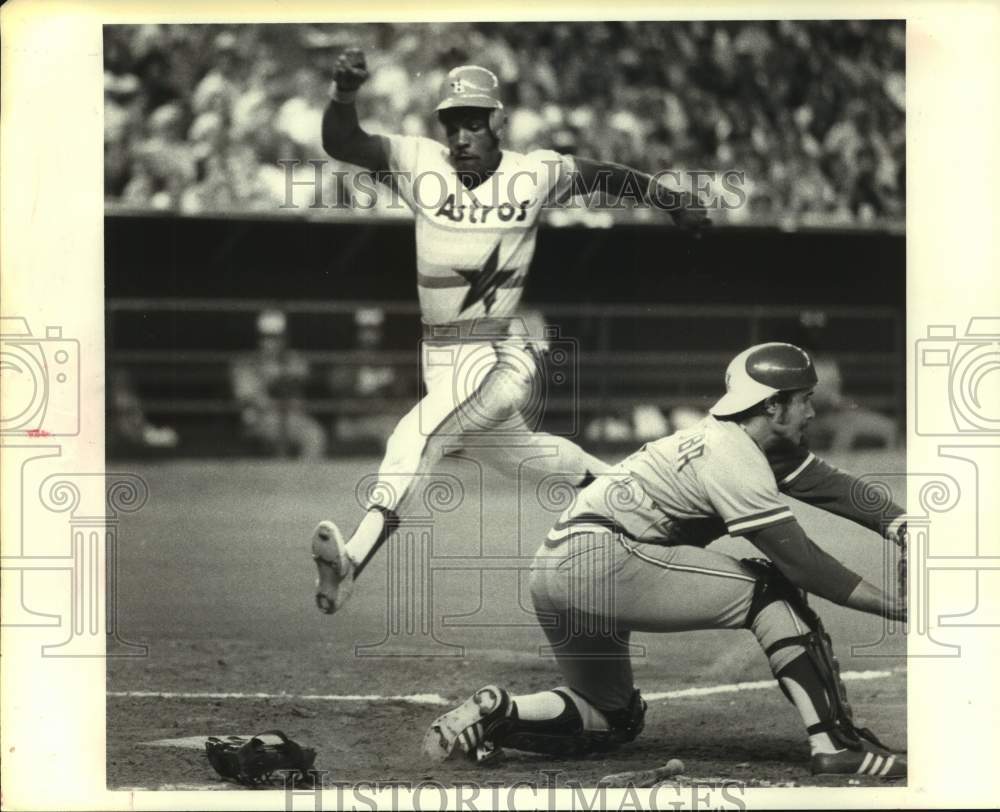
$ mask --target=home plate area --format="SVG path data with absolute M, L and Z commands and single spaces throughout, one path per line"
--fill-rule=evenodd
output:
M 317 752 L 315 767 L 336 783 L 434 781 L 446 786 L 472 782 L 548 786 L 553 779 L 590 787 L 611 774 L 655 768 L 680 758 L 691 781 L 719 777 L 748 785 L 850 785 L 878 780 L 845 777 L 816 779 L 809 773 L 809 745 L 797 713 L 776 687 L 754 635 L 745 630 L 632 635 L 634 680 L 649 703 L 645 730 L 633 743 L 585 759 L 564 759 L 507 751 L 505 759 L 479 767 L 460 758 L 433 765 L 420 751 L 429 723 L 485 684 L 499 684 L 517 696 L 559 686 L 563 681 L 529 604 L 526 573 L 509 569 L 540 543 L 532 531 L 551 526 L 552 516 L 501 481 L 464 482 L 469 509 L 443 513 L 435 525 L 432 609 L 425 617 L 397 614 L 414 595 L 394 589 L 392 562 L 411 548 L 389 546 L 369 564 L 348 605 L 332 617 L 317 611 L 313 599 L 315 569 L 307 545 L 319 505 L 352 505 L 353 489 L 378 461 L 338 462 L 334 478 L 326 465 L 175 463 L 138 466 L 153 495 L 144 511 L 121 517 L 117 575 L 117 632 L 122 639 L 146 645 L 145 656 L 110 656 L 107 669 L 107 781 L 109 788 L 239 788 L 218 778 L 204 752 L 208 736 L 250 735 L 276 729 Z M 815 600 L 840 661 L 855 717 L 892 748 L 906 750 L 905 640 L 875 618 Z M 795 507 L 807 533 L 848 566 L 880 583 L 886 568 L 881 538 L 812 508 Z M 852 470 L 898 470 L 903 460 L 839 460 Z M 724 539 L 714 548 L 742 557 L 754 553 L 748 542 Z M 468 563 L 493 564 L 503 552 L 506 569 L 469 570 Z M 511 517 L 518 517 L 523 539 L 511 532 Z
M 447 706 L 462 700 L 457 694 L 450 699 L 431 693 L 408 695 L 366 695 L 120 691 L 108 693 L 109 730 L 108 781 L 110 789 L 149 790 L 236 790 L 244 788 L 216 776 L 205 755 L 205 740 L 210 736 L 250 736 L 275 727 L 318 751 L 316 769 L 324 772 L 324 783 L 376 782 L 383 784 L 429 781 L 448 786 L 473 781 L 513 784 L 596 786 L 608 774 L 651 769 L 676 756 L 684 760 L 685 771 L 669 783 L 735 782 L 746 787 L 814 786 L 878 786 L 887 782 L 869 778 L 810 776 L 807 749 L 794 714 L 772 681 L 762 680 L 645 692 L 650 703 L 646 729 L 637 741 L 612 752 L 574 760 L 508 751 L 500 762 L 483 768 L 459 758 L 438 766 L 424 760 L 419 743 L 427 724 Z M 867 723 L 885 731 L 903 708 L 905 675 L 898 671 L 847 671 L 843 676 L 857 708 L 868 714 Z M 886 734 L 894 746 L 904 746 L 901 736 Z M 282 790 L 280 777 L 268 788 Z

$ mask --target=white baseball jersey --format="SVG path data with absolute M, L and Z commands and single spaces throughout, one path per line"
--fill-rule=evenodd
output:
M 634 539 L 653 543 L 705 545 L 727 533 L 737 536 L 795 519 L 789 508 L 781 499 L 775 477 L 763 451 L 738 424 L 708 416 L 692 427 L 646 445 L 585 489 L 549 535 L 550 541 L 558 541 L 575 532 L 586 531 L 586 524 L 617 527 Z
M 391 182 L 416 217 L 417 282 L 423 322 L 431 325 L 478 318 L 512 316 L 520 300 L 534 251 L 540 212 L 545 203 L 567 198 L 576 164 L 571 157 L 548 150 L 537 150 L 525 155 L 505 150 L 495 174 L 474 189 L 465 189 L 448 158 L 448 148 L 426 137 L 388 136 Z

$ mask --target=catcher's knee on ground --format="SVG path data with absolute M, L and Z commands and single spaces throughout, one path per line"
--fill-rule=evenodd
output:
M 638 690 L 634 690 L 628 706 L 614 711 L 602 711 L 593 706 L 588 700 L 568 687 L 559 687 L 550 692 L 563 699 L 564 709 L 558 716 L 548 719 L 523 719 L 516 697 L 512 698 L 510 711 L 485 730 L 484 738 L 496 746 L 554 755 L 579 755 L 606 750 L 635 739 L 644 727 L 646 704 L 641 698 Z

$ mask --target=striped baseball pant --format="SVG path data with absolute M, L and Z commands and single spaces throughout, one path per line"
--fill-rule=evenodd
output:
M 533 431 L 532 426 L 545 404 L 544 381 L 540 381 L 536 355 L 528 342 L 519 338 L 499 338 L 491 340 L 466 339 L 453 341 L 426 341 L 422 344 L 421 363 L 427 393 L 399 422 L 388 440 L 377 481 L 370 486 L 366 501 L 368 507 L 379 506 L 405 515 L 408 501 L 420 483 L 445 454 L 473 458 L 512 476 L 524 470 L 536 476 L 558 474 L 575 484 L 588 472 L 601 473 L 607 466 L 564 437 Z
M 530 586 L 536 612 L 567 685 L 603 711 L 626 707 L 634 687 L 629 647 L 631 632 L 668 632 L 745 628 L 757 579 L 739 560 L 729 555 L 694 546 L 663 546 L 632 541 L 611 531 L 577 533 L 557 542 L 547 541 L 537 552 L 532 567 Z M 807 625 L 785 601 L 768 604 L 749 626 L 764 649 L 777 640 L 805 633 Z M 788 646 L 770 656 L 770 667 L 775 673 L 804 651 L 801 646 Z

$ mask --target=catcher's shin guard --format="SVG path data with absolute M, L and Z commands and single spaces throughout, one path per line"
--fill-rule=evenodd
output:
M 802 647 L 822 684 L 829 700 L 826 717 L 806 729 L 809 734 L 827 733 L 835 745 L 855 751 L 871 749 L 886 754 L 891 753 L 870 730 L 856 726 L 843 682 L 840 677 L 839 663 L 833 651 L 832 642 L 819 617 L 807 604 L 804 593 L 787 580 L 771 562 L 763 559 L 746 559 L 742 561 L 758 578 L 746 626 L 751 626 L 757 615 L 770 603 L 781 601 L 787 602 L 809 628 L 806 633 L 780 639 L 771 644 L 764 652 L 768 657 L 782 648 L 793 646 Z
M 565 708 L 557 718 L 546 720 L 525 720 L 520 718 L 517 707 L 507 692 L 493 685 L 481 689 L 462 705 L 435 720 L 425 737 L 424 750 L 433 760 L 444 760 L 454 751 L 456 743 L 472 759 L 482 761 L 486 753 L 491 758 L 501 747 L 565 757 L 609 750 L 619 744 L 631 741 L 643 730 L 646 705 L 637 689 L 633 692 L 628 706 L 613 712 L 601 712 L 579 695 L 567 688 L 558 688 L 552 691 L 564 699 Z
M 621 710 L 604 712 L 611 728 L 611 735 L 614 744 L 631 742 L 641 733 L 645 725 L 645 715 L 648 705 L 642 698 L 639 689 L 634 689 L 628 705 Z

